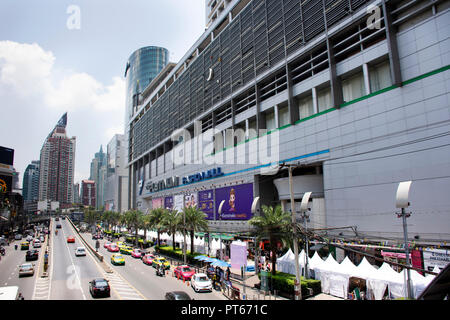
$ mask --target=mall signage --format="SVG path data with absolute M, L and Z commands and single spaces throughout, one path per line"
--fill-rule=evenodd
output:
M 156 182 L 148 181 L 145 185 L 145 189 L 147 193 L 152 193 L 179 186 L 180 184 L 180 176 L 173 176 Z M 183 185 L 185 185 L 205 180 L 221 176 L 224 174 L 221 167 L 217 167 L 203 172 L 199 172 L 188 176 L 182 177 L 181 181 Z

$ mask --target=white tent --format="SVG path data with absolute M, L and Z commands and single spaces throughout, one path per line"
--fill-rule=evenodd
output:
M 317 251 L 316 251 L 313 256 L 313 257 L 309 259 L 308 264 L 309 270 L 314 271 L 314 278 L 319 280 L 318 275 L 315 274 L 316 269 L 318 269 L 324 262 L 322 258 L 318 255 Z
M 377 269 L 370 264 L 364 256 L 363 258 L 359 264 L 356 268 L 355 273 L 352 274 L 352 276 L 357 277 L 364 279 L 368 279 L 369 278 L 375 273 L 376 273 Z
M 410 275 L 412 283 L 413 288 L 414 298 L 417 298 L 425 289 L 428 285 L 433 279 L 434 278 L 429 277 L 425 277 L 415 270 L 410 270 Z M 403 269 L 401 273 L 402 278 L 406 278 L 406 274 L 407 270 Z
M 403 297 L 403 280 L 400 274 L 391 268 L 388 263 L 384 262 L 381 267 L 371 274 L 368 274 L 366 280 L 367 289 L 370 290 L 376 300 L 381 300 L 385 291 L 387 287 L 393 297 Z
M 349 274 L 346 273 L 345 267 L 341 267 L 341 265 L 335 260 L 331 254 L 330 254 L 323 264 L 315 269 L 316 276 L 320 278 L 321 282 L 322 292 L 324 293 L 343 298 L 345 299 L 347 296 L 348 287 L 349 283 Z
M 282 272 L 291 274 L 295 275 L 296 273 L 295 260 L 295 255 L 290 248 L 286 253 L 286 254 L 281 257 L 277 260 L 277 270 Z M 305 251 L 303 249 L 299 254 L 298 258 L 300 270 L 300 274 L 303 275 L 303 270 L 305 265 L 306 255 Z

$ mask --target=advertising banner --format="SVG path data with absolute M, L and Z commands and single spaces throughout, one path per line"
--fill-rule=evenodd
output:
M 199 191 L 198 194 L 198 208 L 204 212 L 207 215 L 206 219 L 209 220 L 214 220 L 214 197 L 213 190 L 207 190 L 205 191 Z
M 4 175 L 0 175 L 0 193 L 4 193 L 11 192 L 12 190 L 12 176 Z
M 189 207 L 193 207 L 198 205 L 198 202 L 197 193 L 192 193 L 184 196 L 184 207 L 189 208 Z
M 173 209 L 174 201 L 173 197 L 171 196 L 167 197 L 165 197 L 164 200 L 164 208 L 167 209 L 171 210 Z
M 181 194 L 179 194 L 174 196 L 173 209 L 174 210 L 178 211 L 182 211 L 184 207 L 184 196 Z
M 163 206 L 163 204 L 164 198 L 155 198 L 153 199 L 152 200 L 152 208 L 154 209 L 158 208 L 162 208 Z
M 428 270 L 429 271 L 433 271 L 434 267 L 436 266 L 440 268 L 440 270 L 443 270 L 450 262 L 450 250 L 440 249 L 430 249 L 426 248 L 428 249 L 423 250 L 423 257 L 424 269 Z
M 243 266 L 247 265 L 247 246 L 245 242 L 241 243 L 232 242 L 230 246 L 230 252 L 231 264 L 232 268 L 239 269 Z
M 216 220 L 248 220 L 252 218 L 251 207 L 253 200 L 253 183 L 248 183 L 250 184 L 245 184 L 228 187 L 220 188 L 215 190 L 216 204 Z M 221 216 L 219 216 L 218 211 L 221 201 L 225 200 L 222 210 Z

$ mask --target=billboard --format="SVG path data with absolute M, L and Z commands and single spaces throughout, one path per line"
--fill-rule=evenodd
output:
M 172 210 L 172 209 L 174 205 L 174 198 L 171 196 L 167 197 L 165 197 L 164 200 L 164 208 L 167 209 Z
M 12 176 L 0 174 L 0 193 L 12 192 Z
M 189 208 L 189 207 L 193 207 L 198 205 L 198 200 L 197 193 L 192 193 L 184 195 L 184 207 Z
M 182 211 L 184 207 L 184 196 L 181 194 L 179 194 L 174 196 L 173 206 L 173 210 L 180 211 Z
M 213 190 L 207 190 L 205 191 L 199 191 L 198 194 L 198 208 L 204 212 L 207 216 L 206 219 L 209 220 L 214 220 L 214 195 Z
M 12 149 L 0 146 L 0 163 L 12 166 L 13 165 L 14 155 L 14 149 Z
M 164 198 L 160 197 L 162 198 L 156 198 L 152 199 L 152 208 L 154 209 L 158 208 L 162 208 L 164 203 L 162 202 L 164 202 Z
M 215 190 L 216 206 L 216 220 L 248 220 L 252 218 L 251 207 L 253 200 L 253 183 L 248 183 L 250 184 L 245 184 L 228 187 L 220 188 Z M 222 208 L 222 212 L 219 217 L 219 208 L 220 204 L 224 199 L 225 202 Z

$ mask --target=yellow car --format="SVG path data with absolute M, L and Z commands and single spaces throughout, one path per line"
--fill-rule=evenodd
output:
M 168 261 L 164 258 L 160 257 L 155 259 L 154 258 L 152 265 L 155 268 L 160 267 L 158 266 L 163 265 L 164 267 L 164 269 L 170 269 L 170 265 Z
M 29 250 L 29 242 L 25 241 L 23 242 L 21 242 L 21 250 Z
M 121 247 L 119 246 L 125 246 L 125 243 L 121 241 L 115 243 L 117 243 L 117 246 Z
M 113 254 L 111 257 L 111 263 L 114 265 L 125 265 L 125 261 L 124 257 L 120 254 Z
M 133 253 L 133 248 L 128 246 L 119 246 L 120 253 L 127 254 L 127 255 L 131 255 L 132 251 Z

